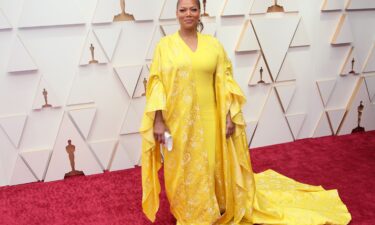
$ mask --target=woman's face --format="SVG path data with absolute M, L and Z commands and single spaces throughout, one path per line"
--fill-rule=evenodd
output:
M 186 30 L 196 29 L 199 22 L 200 16 L 200 10 L 196 0 L 180 0 L 180 1 L 177 7 L 176 15 L 179 21 L 181 29 L 188 29 Z

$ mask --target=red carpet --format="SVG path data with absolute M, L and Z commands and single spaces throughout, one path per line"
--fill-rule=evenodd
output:
M 116 224 L 131 225 L 147 225 L 152 224 L 146 220 L 141 211 L 141 179 L 140 168 L 85 177 L 75 177 L 62 181 L 46 183 L 36 183 L 0 188 L 0 225 L 11 225 L 54 225 L 67 224 L 112 225 Z M 351 225 L 375 225 L 375 131 L 366 133 L 336 137 L 327 137 L 316 139 L 307 139 L 289 143 L 255 149 L 251 150 L 252 160 L 254 171 L 258 172 L 271 168 L 283 174 L 302 182 L 322 186 L 327 189 L 338 189 L 344 203 L 348 206 L 353 218 Z M 161 225 L 174 225 L 175 221 L 169 213 L 167 201 L 163 193 L 156 224 Z

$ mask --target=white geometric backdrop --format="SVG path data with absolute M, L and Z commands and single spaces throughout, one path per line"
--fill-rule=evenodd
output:
M 130 168 L 140 164 L 141 139 L 138 131 L 145 102 L 144 91 L 144 82 L 147 78 L 154 47 L 162 36 L 175 32 L 178 28 L 175 18 L 176 0 L 125 0 L 125 11 L 135 20 L 114 22 L 114 17 L 121 12 L 120 0 L 0 0 L 0 186 L 32 182 L 64 179 L 64 175 L 71 170 L 69 158 L 66 148 L 69 138 L 75 146 L 75 168 L 87 175 Z M 204 32 L 214 35 L 222 42 L 234 66 L 234 76 L 248 98 L 244 110 L 250 148 L 293 141 L 304 138 L 349 134 L 357 126 L 358 110 L 361 100 L 364 107 L 361 122 L 366 131 L 375 129 L 375 0 L 279 0 L 278 3 L 284 7 L 285 13 L 267 13 L 267 8 L 273 4 L 273 0 L 208 0 L 206 10 L 209 16 L 202 18 L 205 25 Z M 93 54 L 98 63 L 90 64 Z M 42 107 L 48 103 L 51 107 Z M 257 83 L 262 79 L 264 84 Z

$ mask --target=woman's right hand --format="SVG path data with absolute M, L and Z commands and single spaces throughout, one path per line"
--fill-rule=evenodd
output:
M 155 141 L 156 141 L 162 144 L 165 144 L 165 141 L 164 134 L 167 129 L 165 123 L 162 121 L 155 121 L 154 126 L 154 130 L 153 128 L 154 134 Z
M 162 144 L 165 144 L 165 140 L 164 135 L 165 131 L 167 131 L 168 130 L 165 124 L 163 118 L 162 113 L 160 110 L 155 112 L 155 117 L 153 130 L 154 134 L 155 141 L 156 141 Z

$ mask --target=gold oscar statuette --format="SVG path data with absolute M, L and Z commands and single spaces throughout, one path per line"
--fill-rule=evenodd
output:
M 273 5 L 269 7 L 268 6 L 267 13 L 280 12 L 285 12 L 283 6 L 277 4 L 277 0 L 274 0 L 274 5 Z
M 97 64 L 98 62 L 99 61 L 95 60 L 94 53 L 95 48 L 94 47 L 92 43 L 91 43 L 90 47 L 91 57 L 92 58 L 89 62 L 89 64 Z
M 206 8 L 207 0 L 203 0 L 203 12 L 201 16 L 208 16 L 210 15 L 206 12 Z
M 66 151 L 68 155 L 70 163 L 71 171 L 65 174 L 65 178 L 78 175 L 84 175 L 84 173 L 75 169 L 75 158 L 74 154 L 76 149 L 74 144 L 73 146 L 72 143 L 70 139 L 68 141 L 68 145 L 66 147 Z
M 144 89 L 144 93 L 141 95 L 144 96 L 146 95 L 147 84 L 147 80 L 145 77 L 143 81 Z
M 264 84 L 265 82 L 263 80 L 263 69 L 261 66 L 259 73 L 260 71 L 260 81 L 259 79 L 258 84 Z
M 351 72 L 350 70 L 349 74 L 356 74 L 354 70 L 355 59 L 353 58 L 351 62 Z
M 42 108 L 52 107 L 52 105 L 50 104 L 48 104 L 48 93 L 46 89 L 44 88 L 42 93 L 44 98 L 45 103 L 46 104 L 42 105 Z
M 362 115 L 364 108 L 363 101 L 360 101 L 360 105 L 357 108 L 358 115 L 357 122 L 357 127 L 352 130 L 352 133 L 363 132 L 365 131 L 365 128 L 360 126 Z
M 113 22 L 114 21 L 134 21 L 135 19 L 133 15 L 125 12 L 125 0 L 120 0 L 121 12 L 120 14 L 114 16 Z

